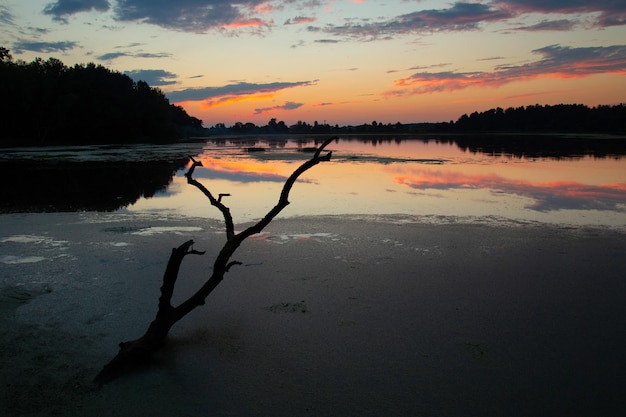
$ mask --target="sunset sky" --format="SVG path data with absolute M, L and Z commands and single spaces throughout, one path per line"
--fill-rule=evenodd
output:
M 338 124 L 433 122 L 455 120 L 464 113 L 534 104 L 582 103 L 589 105 L 626 103 L 626 1 L 604 0 L 485 0 L 481 1 L 387 0 L 237 0 L 0 0 L 0 45 L 10 49 L 15 60 L 31 61 L 34 57 L 56 57 L 67 65 L 95 62 L 161 89 L 172 102 L 183 106 L 189 114 L 202 119 L 206 128 L 219 123 L 251 122 L 264 126 L 272 117 L 292 125 L 298 121 Z

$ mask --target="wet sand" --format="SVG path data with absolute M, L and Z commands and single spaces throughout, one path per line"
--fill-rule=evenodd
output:
M 244 264 L 233 269 L 203 306 L 174 326 L 167 345 L 158 352 L 150 366 L 98 388 L 90 381 L 115 354 L 119 342 L 140 337 L 155 314 L 161 278 L 170 250 L 192 237 L 207 255 L 185 259 L 177 291 L 178 301 L 200 284 L 224 238 L 219 221 L 130 214 L 73 213 L 69 214 L 0 214 L 0 414 L 15 416 L 430 416 L 568 416 L 617 415 L 626 410 L 626 255 L 626 233 L 622 230 L 555 226 L 488 219 L 388 216 L 315 217 L 278 219 L 263 234 L 245 242 L 234 258 Z

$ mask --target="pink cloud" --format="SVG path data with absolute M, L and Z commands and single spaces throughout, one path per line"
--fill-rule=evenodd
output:
M 512 82 L 540 78 L 578 78 L 598 74 L 608 73 L 626 75 L 626 45 L 619 45 L 604 47 L 591 47 L 575 48 L 553 45 L 532 51 L 542 56 L 541 60 L 522 65 L 499 65 L 491 72 L 418 72 L 406 77 L 395 80 L 394 84 L 398 89 L 384 93 L 388 96 L 415 95 L 420 94 L 455 91 L 473 87 L 498 87 Z

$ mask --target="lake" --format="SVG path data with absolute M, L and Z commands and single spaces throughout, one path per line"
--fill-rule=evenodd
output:
M 563 224 L 626 227 L 626 159 L 620 151 L 598 150 L 591 145 L 574 140 L 555 149 L 554 139 L 534 138 L 544 142 L 548 151 L 537 151 L 541 144 L 499 149 L 479 147 L 438 139 L 355 138 L 335 140 L 327 149 L 333 151 L 332 162 L 315 167 L 303 175 L 292 191 L 289 206 L 281 215 L 399 214 L 415 216 L 451 216 L 488 218 L 494 220 L 534 221 Z M 236 222 L 244 222 L 262 217 L 276 202 L 284 180 L 303 161 L 311 155 L 305 152 L 316 144 L 314 140 L 303 141 L 297 138 L 261 138 L 208 140 L 196 156 L 205 166 L 196 170 L 195 177 L 203 182 L 214 194 L 227 193 L 232 194 L 223 201 L 230 207 Z M 176 212 L 182 215 L 220 218 L 220 212 L 208 206 L 208 200 L 195 188 L 186 183 L 184 169 L 178 169 L 166 189 L 149 198 L 142 198 L 122 210 L 133 212 L 156 211 Z
M 626 257 L 626 155 L 624 140 L 527 136 L 414 138 L 344 137 L 329 144 L 333 158 L 308 170 L 293 187 L 289 205 L 263 232 L 246 240 L 234 258 L 240 262 L 201 307 L 176 324 L 150 366 L 97 389 L 90 381 L 117 352 L 118 342 L 139 337 L 153 318 L 170 250 L 190 238 L 205 256 L 186 257 L 173 299 L 176 305 L 203 284 L 225 239 L 220 214 L 185 177 L 190 155 L 204 164 L 193 175 L 216 195 L 223 193 L 237 225 L 262 217 L 276 202 L 286 177 L 312 154 L 318 139 L 299 137 L 215 138 L 167 146 L 145 145 L 5 149 L 0 155 L 0 172 L 5 184 L 0 199 L 0 358 L 4 383 L 0 404 L 11 415 L 86 415 L 163 416 L 180 415 L 295 416 L 460 416 L 619 415 L 624 410 L 626 329 Z
M 355 136 L 336 140 L 327 149 L 333 151 L 333 160 L 306 172 L 292 189 L 290 204 L 280 216 L 354 214 L 465 217 L 510 221 L 535 221 L 560 224 L 626 227 L 626 145 L 623 139 L 587 139 L 532 136 L 431 138 Z M 21 148 L 5 149 L 0 155 L 0 175 L 7 180 L 0 206 L 1 211 L 88 211 L 159 212 L 219 219 L 221 215 L 196 188 L 187 184 L 184 175 L 189 165 L 189 154 L 202 161 L 203 165 L 194 175 L 215 194 L 232 194 L 224 200 L 229 207 L 237 224 L 262 217 L 276 202 L 284 181 L 297 166 L 311 156 L 310 152 L 321 140 L 295 136 L 278 137 L 210 138 L 205 141 L 164 146 L 150 145 Z

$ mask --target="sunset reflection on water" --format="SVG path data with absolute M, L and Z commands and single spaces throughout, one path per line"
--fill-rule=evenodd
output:
M 569 156 L 563 157 L 529 157 L 467 151 L 450 142 L 431 140 L 365 141 L 353 139 L 335 141 L 326 149 L 334 151 L 332 161 L 317 166 L 305 173 L 292 189 L 290 204 L 280 216 L 317 215 L 389 215 L 496 216 L 513 220 L 619 227 L 626 227 L 626 158 L 618 157 Z M 230 208 L 236 222 L 242 223 L 262 217 L 276 202 L 285 179 L 311 154 L 304 151 L 315 145 L 291 140 L 269 141 L 260 139 L 253 142 L 226 141 L 219 143 L 208 142 L 197 159 L 203 161 L 203 168 L 198 168 L 194 176 L 215 194 L 231 193 L 225 202 Z M 219 218 L 220 214 L 196 188 L 187 185 L 182 170 L 177 173 L 167 191 L 149 199 L 142 199 L 126 210 L 133 211 L 160 210 L 173 211 L 182 215 Z

